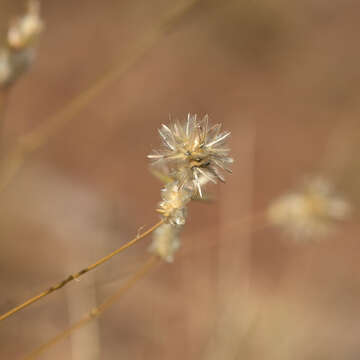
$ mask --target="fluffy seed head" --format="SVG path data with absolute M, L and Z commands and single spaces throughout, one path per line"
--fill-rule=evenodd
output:
M 158 256 L 162 259 L 167 262 L 173 262 L 175 252 L 179 249 L 180 245 L 180 240 L 179 235 L 181 227 L 177 226 L 172 226 L 174 225 L 164 223 L 154 231 L 153 235 L 153 239 L 149 249 L 150 252 Z
M 334 228 L 335 222 L 343 220 L 350 214 L 350 205 L 343 198 L 336 194 L 331 184 L 322 178 L 316 178 L 308 180 L 300 190 L 282 196 L 271 204 L 268 210 L 268 218 L 271 224 L 281 227 L 294 238 L 299 240 L 312 238 L 326 235 Z
M 202 196 L 201 184 L 204 180 L 216 183 L 217 180 L 224 181 L 221 169 L 231 173 L 229 166 L 234 160 L 228 156 L 230 150 L 224 145 L 226 140 L 229 136 L 231 132 L 221 132 L 221 125 L 217 124 L 209 128 L 207 114 L 203 119 L 198 120 L 196 115 L 189 114 L 185 124 L 176 121 L 168 127 L 163 124 L 159 130 L 160 135 L 164 146 L 163 150 L 157 151 L 147 157 L 154 160 L 154 164 L 159 163 L 166 163 L 172 176 L 178 180 L 180 187 L 186 186 L 190 186 Z
M 7 49 L 0 49 L 0 87 L 7 84 L 12 76 L 12 72 L 10 60 L 10 55 Z
M 18 50 L 20 50 L 30 46 L 36 41 L 44 26 L 40 16 L 40 5 L 38 1 L 34 0 L 29 1 L 28 10 L 27 14 L 16 20 L 10 28 L 9 27 L 8 33 L 7 40 L 9 47 Z

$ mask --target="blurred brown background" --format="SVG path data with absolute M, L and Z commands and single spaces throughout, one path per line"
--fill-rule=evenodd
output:
M 360 198 L 358 153 L 360 149 L 359 64 L 360 3 L 354 0 L 277 0 L 197 1 L 165 27 L 161 25 L 179 8 L 192 2 L 147 1 L 43 0 L 42 11 L 46 27 L 40 41 L 37 59 L 30 71 L 14 86 L 8 99 L 3 134 L 4 152 L 22 135 L 28 133 L 66 107 L 73 98 L 87 89 L 109 69 L 124 64 L 124 71 L 52 136 L 47 143 L 29 156 L 21 170 L 1 195 L 0 208 L 1 241 L 0 246 L 0 308 L 3 312 L 104 255 L 135 235 L 141 226 L 149 226 L 158 221 L 154 210 L 159 199 L 160 183 L 149 174 L 146 155 L 159 146 L 158 127 L 170 117 L 184 119 L 189 112 L 209 115 L 212 123 L 220 122 L 232 132 L 233 173 L 226 183 L 211 188 L 218 200 L 212 204 L 191 204 L 182 247 L 173 264 L 163 264 L 130 291 L 95 323 L 48 351 L 42 358 L 56 360 L 135 359 L 261 359 L 358 360 L 360 355 L 360 267 L 358 253 L 360 249 L 356 210 Z M 12 317 L 0 323 L 0 359 L 19 359 L 76 320 L 118 288 L 147 257 L 148 238 L 85 277 Z M 331 179 L 354 205 L 353 216 L 336 234 L 320 242 L 297 244 L 256 220 L 271 200 L 298 183 L 306 175 L 319 173 Z M 24 12 L 25 0 L 0 0 L 0 28 L 3 40 L 10 19 Z

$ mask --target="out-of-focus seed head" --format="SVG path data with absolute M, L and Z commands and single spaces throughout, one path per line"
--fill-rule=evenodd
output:
M 172 226 L 174 225 L 164 223 L 153 232 L 153 239 L 149 249 L 150 252 L 158 256 L 162 259 L 167 262 L 173 262 L 175 252 L 179 249 L 180 245 L 180 240 L 179 235 L 181 227 L 179 226 Z
M 209 128 L 207 114 L 203 119 L 198 120 L 196 115 L 189 114 L 185 124 L 176 121 L 168 127 L 163 124 L 159 130 L 164 146 L 163 150 L 157 151 L 147 157 L 154 160 L 154 164 L 159 163 L 166 163 L 172 176 L 178 180 L 180 187 L 187 186 L 191 186 L 194 191 L 198 191 L 199 195 L 202 196 L 202 191 L 201 184 L 204 180 L 216 183 L 217 180 L 224 181 L 221 169 L 231 173 L 229 166 L 234 161 L 229 155 L 230 150 L 224 145 L 231 132 L 221 132 L 221 125 L 217 124 Z
M 350 207 L 349 203 L 335 192 L 332 185 L 323 178 L 317 177 L 307 181 L 300 190 L 283 195 L 272 203 L 268 209 L 268 218 L 271 224 L 282 227 L 284 231 L 298 240 L 313 238 L 323 236 L 329 234 L 337 222 L 346 219 L 350 212 Z
M 6 48 L 0 51 L 0 88 L 5 88 L 11 85 L 22 75 L 26 72 L 33 62 L 35 56 L 35 52 L 33 48 L 25 48 L 20 51 L 12 51 Z
M 190 201 L 191 197 L 191 193 L 183 187 L 182 188 L 175 182 L 167 184 L 162 190 L 161 193 L 162 200 L 159 204 L 159 208 L 157 210 L 161 215 L 165 222 L 174 225 L 180 226 L 185 224 L 186 216 L 186 204 Z
M 28 47 L 33 46 L 44 27 L 43 22 L 40 16 L 40 5 L 39 1 L 35 0 L 30 0 L 28 7 L 28 12 L 23 16 L 16 20 L 10 27 L 8 31 L 7 41 L 9 47 L 16 50 L 20 50 Z
M 0 49 L 0 87 L 7 85 L 11 78 L 12 74 L 12 72 L 10 60 L 10 55 L 8 49 Z

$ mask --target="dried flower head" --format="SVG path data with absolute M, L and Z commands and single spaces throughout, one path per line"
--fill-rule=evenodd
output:
M 306 239 L 326 235 L 333 229 L 336 221 L 344 220 L 350 214 L 350 206 L 343 198 L 336 194 L 332 186 L 329 182 L 322 178 L 317 177 L 313 179 L 306 181 L 302 188 L 298 191 L 287 194 L 274 201 L 268 209 L 268 217 L 270 222 L 274 225 L 281 226 L 288 233 L 297 239 Z
M 179 235 L 181 227 L 177 226 L 174 226 L 170 224 L 163 224 L 153 232 L 153 239 L 149 249 L 150 252 L 158 256 L 162 259 L 167 262 L 173 262 L 175 252 L 179 249 L 180 245 L 180 240 Z
M 182 189 L 176 182 L 167 184 L 162 190 L 161 193 L 162 200 L 159 204 L 159 208 L 157 210 L 161 215 L 165 222 L 174 225 L 180 226 L 185 224 L 186 214 L 186 204 L 190 201 L 191 197 L 191 193 L 183 187 Z
M 33 45 L 35 41 L 36 41 L 44 26 L 40 16 L 40 3 L 35 0 L 30 0 L 28 6 L 28 12 L 23 16 L 15 21 L 9 29 L 8 32 L 7 40 L 9 47 L 16 50 L 20 50 Z
M 225 141 L 229 136 L 231 132 L 221 132 L 221 124 L 215 125 L 209 128 L 207 115 L 201 120 L 197 120 L 197 115 L 188 114 L 187 122 L 183 124 L 176 120 L 170 127 L 163 124 L 159 131 L 161 137 L 165 148 L 158 152 L 156 151 L 148 157 L 154 160 L 154 163 L 166 163 L 172 176 L 178 180 L 180 187 L 186 186 L 190 186 L 202 196 L 201 182 L 208 181 L 216 182 L 217 180 L 224 181 L 221 169 L 231 173 L 229 166 L 234 160 L 228 156 L 230 150 L 224 146 Z

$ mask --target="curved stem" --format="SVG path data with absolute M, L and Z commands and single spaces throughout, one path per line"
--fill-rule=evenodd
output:
M 163 224 L 163 220 L 162 220 L 156 224 L 143 233 L 139 235 L 133 239 L 111 253 L 105 256 L 94 263 L 74 274 L 70 275 L 65 279 L 37 295 L 29 299 L 23 303 L 17 306 L 0 316 L 0 321 L 4 320 L 9 317 L 21 310 L 29 306 L 43 298 L 60 289 L 72 281 L 78 278 L 88 272 L 96 268 L 102 264 L 108 261 L 113 257 L 131 246 L 141 239 L 145 237 L 151 233 L 162 224 Z

